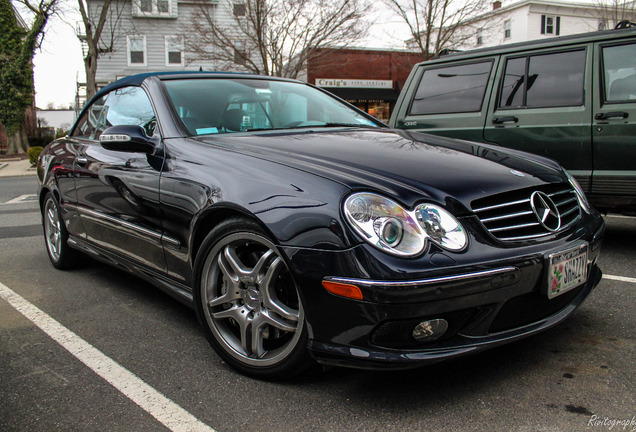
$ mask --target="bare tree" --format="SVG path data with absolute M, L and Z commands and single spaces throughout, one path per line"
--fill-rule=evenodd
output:
M 198 61 L 214 61 L 219 70 L 236 69 L 237 64 L 254 73 L 281 77 L 296 78 L 306 65 L 308 58 L 319 53 L 326 53 L 325 49 L 346 46 L 364 37 L 371 25 L 363 19 L 370 10 L 369 2 L 360 0 L 245 0 L 243 3 L 225 3 L 230 21 L 225 23 L 217 22 L 212 8 L 202 4 L 192 18 L 192 23 L 186 38 L 186 50 L 192 53 L 191 63 Z
M 474 37 L 482 28 L 466 26 L 470 19 L 485 11 L 489 2 L 484 0 L 384 0 L 386 5 L 394 11 L 407 25 L 416 45 L 427 59 L 430 55 L 437 53 L 444 48 L 452 48 L 460 45 L 467 40 Z
M 116 44 L 116 39 L 119 34 L 119 25 L 122 15 L 124 7 L 124 0 L 104 0 L 100 1 L 78 0 L 79 9 L 82 19 L 84 34 L 78 34 L 78 38 L 86 45 L 86 51 L 84 61 L 86 75 L 87 93 L 87 102 L 97 91 L 96 75 L 97 69 L 97 60 L 103 54 L 113 52 Z
M 596 5 L 597 13 L 601 21 L 598 29 L 601 30 L 612 28 L 622 21 L 636 22 L 636 1 L 614 0 L 597 0 Z

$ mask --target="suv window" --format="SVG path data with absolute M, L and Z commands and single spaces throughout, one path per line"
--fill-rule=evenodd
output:
M 498 104 L 498 108 L 510 108 L 525 107 L 530 108 L 575 106 L 582 105 L 584 100 L 585 49 L 574 51 L 536 55 L 511 59 L 507 61 Z
M 603 54 L 604 86 L 605 102 L 623 102 L 636 100 L 636 44 L 628 44 L 619 46 L 603 47 Z
M 416 93 L 410 107 L 409 115 L 471 112 L 480 111 L 484 97 L 486 87 L 492 66 L 492 61 L 425 70 L 421 79 Z

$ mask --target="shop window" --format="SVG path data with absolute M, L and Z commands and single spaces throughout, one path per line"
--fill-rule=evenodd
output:
M 476 112 L 481 110 L 484 94 L 492 66 L 491 61 L 425 70 L 410 108 L 409 115 L 471 112 Z
M 584 90 L 585 50 L 579 50 L 566 52 L 547 54 L 511 59 L 507 61 L 498 106 L 500 108 L 518 108 L 522 107 L 531 108 L 574 106 L 581 106 L 584 101 Z

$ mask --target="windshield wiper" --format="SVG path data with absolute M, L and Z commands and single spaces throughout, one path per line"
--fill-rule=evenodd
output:
M 368 128 L 378 128 L 381 126 L 368 124 L 352 123 L 329 122 L 322 125 L 320 126 L 323 127 L 349 127 Z

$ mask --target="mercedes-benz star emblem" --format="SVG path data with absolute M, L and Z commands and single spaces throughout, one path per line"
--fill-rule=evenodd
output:
M 558 209 L 550 197 L 543 192 L 535 191 L 531 196 L 531 207 L 540 224 L 546 229 L 551 232 L 557 231 L 560 227 L 561 223 L 561 218 Z

